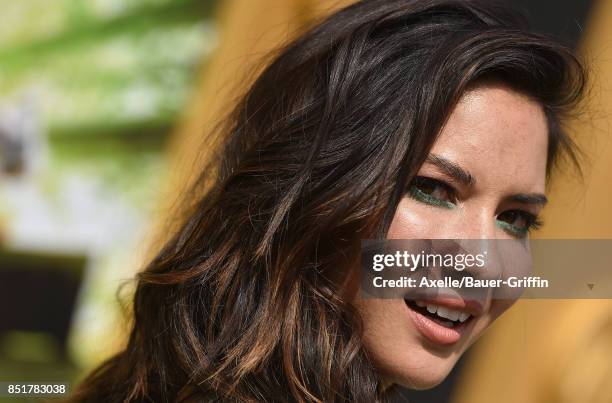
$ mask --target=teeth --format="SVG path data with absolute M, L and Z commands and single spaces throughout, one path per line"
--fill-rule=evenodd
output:
M 439 307 L 437 311 L 437 315 L 447 319 L 451 321 L 455 321 L 459 319 L 460 312 L 451 310 L 447 308 L 443 307 Z
M 471 315 L 467 313 L 454 310 L 444 307 L 432 304 L 426 304 L 421 301 L 415 301 L 416 305 L 420 307 L 425 307 L 429 313 L 436 314 L 442 318 L 446 319 L 453 322 L 458 321 L 462 323 L 469 319 Z

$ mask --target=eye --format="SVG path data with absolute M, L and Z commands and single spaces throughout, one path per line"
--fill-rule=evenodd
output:
M 540 228 L 542 224 L 535 215 L 521 210 L 509 210 L 502 213 L 497 216 L 497 222 L 500 227 L 505 230 L 516 236 L 524 237 L 532 230 Z
M 432 178 L 424 177 L 416 177 L 411 184 L 409 190 L 409 195 L 416 200 L 430 205 L 447 208 L 454 208 L 456 205 L 456 192 L 451 186 L 441 181 Z

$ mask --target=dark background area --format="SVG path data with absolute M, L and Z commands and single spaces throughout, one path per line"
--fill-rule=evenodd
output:
M 590 11 L 594 2 L 594 0 L 506 0 L 507 3 L 512 4 L 519 9 L 524 11 L 530 19 L 533 28 L 540 32 L 552 35 L 556 38 L 571 46 L 578 45 Z

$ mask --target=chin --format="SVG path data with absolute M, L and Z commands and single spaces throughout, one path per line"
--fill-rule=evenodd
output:
M 443 375 L 445 376 L 438 376 L 434 375 L 426 377 L 420 376 L 416 378 L 407 379 L 400 383 L 398 382 L 397 384 L 404 387 L 408 388 L 412 390 L 427 390 L 435 387 L 442 383 L 448 374 Z
M 403 387 L 414 390 L 425 390 L 430 389 L 438 385 L 444 381 L 454 367 L 459 357 L 450 356 L 446 357 L 438 356 L 426 350 L 420 351 L 412 351 L 410 357 L 406 357 L 403 366 L 392 368 L 386 368 L 384 372 L 387 374 L 386 378 L 389 384 L 396 384 Z M 406 362 L 410 362 L 410 365 L 405 365 Z

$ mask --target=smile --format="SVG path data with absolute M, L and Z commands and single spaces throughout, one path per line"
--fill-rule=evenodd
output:
M 474 322 L 474 318 L 482 313 L 480 305 L 476 303 L 467 303 L 459 299 L 421 300 L 410 300 L 406 299 L 405 302 L 415 326 L 424 337 L 429 341 L 437 345 L 448 345 L 457 343 L 462 337 L 466 333 L 466 329 Z

